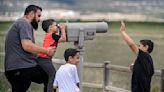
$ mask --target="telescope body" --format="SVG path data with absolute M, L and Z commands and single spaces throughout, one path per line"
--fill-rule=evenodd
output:
M 78 23 L 74 22 L 76 23 L 67 23 L 66 26 L 66 33 L 67 41 L 69 42 L 78 41 L 79 39 L 80 33 L 83 32 L 84 36 L 84 40 L 92 40 L 96 34 L 97 33 L 106 33 L 108 29 L 108 24 L 105 22 L 92 22 L 82 23 Z

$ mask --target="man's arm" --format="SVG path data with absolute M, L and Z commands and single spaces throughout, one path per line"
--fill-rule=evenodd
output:
M 120 31 L 123 38 L 128 45 L 135 54 L 138 54 L 139 49 L 138 48 L 138 47 L 134 41 L 132 39 L 126 32 L 125 29 L 125 25 L 123 21 L 121 21 L 121 24 Z
M 50 56 L 53 56 L 56 50 L 56 47 L 43 48 L 38 46 L 39 45 L 34 44 L 31 40 L 26 39 L 22 39 L 24 40 L 21 40 L 21 43 L 24 50 L 31 53 L 36 54 L 40 53 L 44 53 Z

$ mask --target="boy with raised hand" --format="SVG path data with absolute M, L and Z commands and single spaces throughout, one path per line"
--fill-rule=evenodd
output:
M 126 32 L 125 29 L 125 25 L 123 21 L 121 21 L 121 24 L 120 31 L 123 38 L 130 48 L 136 55 L 137 57 L 134 63 L 132 63 L 130 67 L 131 67 L 132 73 L 131 88 L 132 92 L 150 92 L 151 88 L 151 79 L 154 73 L 154 70 L 153 61 L 150 55 L 150 54 L 153 50 L 154 45 L 152 41 L 150 40 L 140 40 L 140 44 L 138 45 L 136 45 L 136 44 L 132 39 Z
M 79 62 L 80 61 L 80 57 L 79 53 L 80 54 L 78 50 L 77 49 L 69 48 L 65 50 L 64 56 L 66 63 L 67 64 L 61 65 L 56 74 L 56 75 L 53 86 L 54 86 L 54 89 L 59 88 L 59 92 L 80 92 L 79 85 L 79 79 L 76 66 Z

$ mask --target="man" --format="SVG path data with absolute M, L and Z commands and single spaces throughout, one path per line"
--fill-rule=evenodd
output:
M 46 92 L 47 87 L 46 89 L 48 79 L 47 75 L 39 65 L 37 65 L 36 60 L 36 54 L 40 53 L 44 53 L 50 56 L 53 56 L 55 52 L 56 48 L 55 47 L 43 48 L 36 45 L 35 42 L 33 31 L 33 29 L 37 30 L 38 26 L 38 23 L 40 20 L 42 8 L 38 6 L 34 5 L 29 5 L 25 10 L 24 15 L 23 17 L 19 19 L 15 22 L 13 24 L 10 28 L 6 36 L 5 43 L 5 75 L 11 85 L 12 89 L 12 92 L 26 92 L 28 89 L 32 81 L 33 82 L 40 83 L 44 83 L 44 92 Z

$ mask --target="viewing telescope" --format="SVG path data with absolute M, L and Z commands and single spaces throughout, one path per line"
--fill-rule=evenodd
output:
M 66 23 L 66 33 L 67 41 L 70 42 L 74 42 L 79 40 L 80 33 L 82 32 L 84 36 L 84 40 L 93 40 L 94 37 L 96 33 L 106 33 L 108 29 L 108 24 L 105 22 L 92 22 L 78 23 L 74 22 L 76 23 Z

